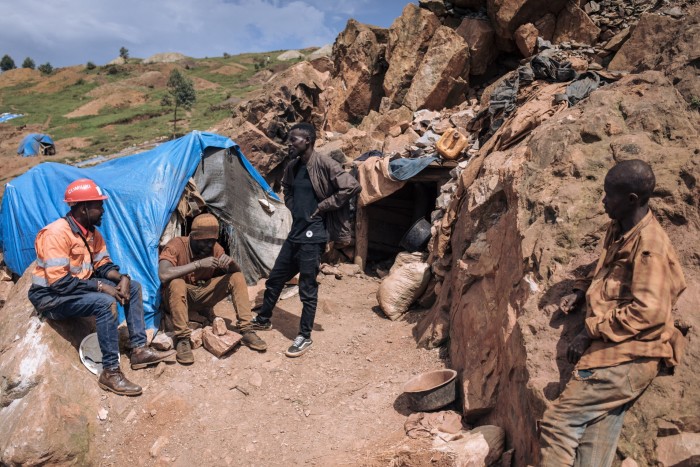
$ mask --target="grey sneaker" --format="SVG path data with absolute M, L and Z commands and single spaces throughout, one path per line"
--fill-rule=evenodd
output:
M 293 342 L 293 344 L 289 347 L 285 353 L 285 355 L 291 358 L 297 357 L 302 355 L 311 347 L 313 343 L 311 339 L 298 335 Z

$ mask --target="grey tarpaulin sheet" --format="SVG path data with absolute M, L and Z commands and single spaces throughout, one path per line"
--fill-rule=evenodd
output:
M 222 229 L 231 256 L 240 266 L 247 282 L 251 284 L 268 275 L 291 227 L 291 214 L 282 202 L 270 198 L 261 187 L 249 174 L 238 157 L 225 150 L 214 150 L 206 152 L 194 175 L 195 180 L 201 194 L 213 214 L 217 216 L 222 223 Z M 272 208 L 263 208 L 265 202 Z

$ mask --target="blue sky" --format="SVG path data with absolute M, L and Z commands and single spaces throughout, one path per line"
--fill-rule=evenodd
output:
M 146 58 L 160 52 L 179 52 L 191 57 L 220 56 L 225 52 L 232 54 L 302 48 L 332 43 L 349 18 L 387 28 L 408 3 L 418 3 L 410 0 L 107 0 L 0 0 L 0 55 L 9 54 L 20 67 L 25 57 L 30 57 L 38 64 L 49 62 L 55 67 L 83 64 L 90 60 L 101 66 L 116 57 L 121 46 L 127 47 L 132 57 Z

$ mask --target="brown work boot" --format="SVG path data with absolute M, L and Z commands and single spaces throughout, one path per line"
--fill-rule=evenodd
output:
M 98 385 L 104 390 L 108 390 L 120 395 L 135 396 L 142 394 L 142 388 L 138 385 L 129 381 L 121 371 L 119 367 L 115 369 L 104 369 L 100 375 L 98 381 Z
M 189 337 L 185 337 L 178 340 L 176 346 L 176 359 L 180 364 L 187 365 L 194 363 L 194 356 L 192 350 L 191 342 Z
M 130 357 L 131 367 L 133 370 L 145 368 L 149 365 L 157 363 L 167 359 L 175 354 L 175 350 L 161 351 L 156 350 L 144 345 L 144 346 L 133 349 Z
M 261 351 L 265 351 L 267 348 L 267 344 L 252 330 L 242 331 L 242 344 L 243 344 L 254 350 Z

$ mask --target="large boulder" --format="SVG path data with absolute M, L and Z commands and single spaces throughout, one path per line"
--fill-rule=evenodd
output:
M 239 108 L 238 122 L 248 121 L 254 124 L 269 136 L 276 133 L 279 122 L 311 121 L 320 129 L 324 121 L 325 109 L 325 102 L 320 97 L 330 80 L 330 73 L 317 70 L 310 62 L 304 61 L 287 68 L 266 81 L 261 90 L 256 93 L 249 101 L 242 103 Z
M 681 19 L 675 19 L 669 16 L 661 16 L 653 14 L 643 14 L 629 38 L 621 47 L 608 66 L 608 70 L 635 72 L 647 70 L 663 70 L 672 80 L 678 90 L 689 103 L 700 96 L 700 76 L 698 72 L 698 63 L 700 56 L 700 5 L 688 10 L 687 15 Z
M 593 22 L 583 10 L 573 3 L 568 3 L 558 16 L 553 40 L 555 43 L 568 42 L 575 42 L 592 45 L 596 44 L 601 29 L 593 23 Z
M 498 36 L 507 39 L 511 39 L 514 32 L 520 25 L 537 20 L 547 13 L 557 14 L 568 3 L 568 0 L 487 0 L 487 11 Z
M 287 157 L 287 153 L 284 146 L 267 136 L 265 133 L 249 122 L 245 122 L 233 129 L 230 136 L 240 147 L 246 157 L 264 177 L 274 171 Z
M 423 108 L 438 110 L 444 107 L 458 104 L 464 100 L 464 93 L 467 87 L 467 81 L 469 73 L 469 47 L 465 40 L 453 30 L 446 26 L 442 26 L 436 30 L 429 43 L 428 49 L 416 71 L 409 88 L 403 100 L 405 106 L 414 111 Z
M 582 327 L 583 312 L 566 316 L 555 310 L 562 296 L 570 292 L 574 279 L 583 277 L 597 257 L 607 218 L 600 204 L 604 174 L 618 161 L 635 157 L 649 161 L 657 176 L 657 188 L 650 204 L 677 249 L 689 285 L 677 305 L 676 316 L 683 319 L 688 341 L 685 357 L 673 376 L 659 376 L 628 413 L 618 449 L 622 455 L 653 466 L 658 423 L 668 419 L 687 432 L 698 431 L 700 407 L 700 377 L 694 369 L 700 365 L 700 314 L 696 313 L 700 296 L 700 266 L 696 258 L 700 243 L 700 195 L 697 184 L 700 173 L 695 152 L 700 143 L 700 120 L 696 112 L 689 112 L 670 81 L 657 71 L 628 76 L 591 94 L 588 99 L 548 120 L 517 145 L 503 152 L 482 153 L 465 168 L 451 210 L 455 213 L 449 248 L 443 256 L 434 258 L 433 269 L 445 276 L 430 316 L 436 320 L 436 326 L 420 326 L 428 335 L 449 325 L 449 351 L 453 368 L 459 371 L 464 414 L 471 423 L 502 425 L 515 452 L 515 465 L 538 465 L 536 423 L 549 403 L 557 398 L 573 370 L 565 355 L 567 345 Z
M 385 53 L 387 38 L 387 30 L 363 24 L 351 19 L 347 24 L 345 29 L 337 38 L 333 46 L 332 56 L 334 64 L 333 79 L 330 86 L 333 90 L 323 97 L 331 100 L 326 128 L 330 130 L 338 130 L 340 125 L 345 125 L 345 121 L 357 125 L 370 110 L 377 110 L 383 95 L 382 81 L 384 77 L 385 63 Z
M 77 349 L 83 337 L 94 330 L 94 320 L 74 320 L 63 322 L 42 322 L 26 297 L 31 282 L 31 274 L 27 272 L 15 286 L 2 311 L 2 325 L 0 329 L 0 466 L 34 465 L 88 465 L 96 462 L 91 448 L 101 392 L 94 376 L 80 364 Z
M 390 110 L 382 114 L 372 111 L 366 116 L 358 127 L 361 130 L 365 131 L 370 138 L 379 145 L 379 150 L 382 147 L 385 139 L 391 132 L 392 128 L 399 127 L 401 133 L 409 126 L 413 118 L 413 113 L 408 107 L 402 106 L 395 109 Z
M 489 21 L 476 18 L 471 18 L 467 17 L 462 20 L 460 24 L 454 31 L 463 38 L 469 46 L 469 72 L 473 75 L 483 75 L 496 58 L 498 54 L 495 44 L 495 31 Z
M 413 78 L 428 48 L 434 33 L 440 26 L 440 21 L 438 17 L 428 10 L 420 8 L 416 4 L 408 3 L 404 9 L 401 16 L 395 20 L 389 29 L 389 36 L 386 51 L 386 60 L 389 64 L 384 77 L 383 86 L 384 94 L 392 101 L 392 106 L 397 107 L 403 104 L 403 99 L 411 84 Z

